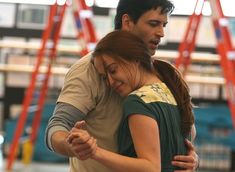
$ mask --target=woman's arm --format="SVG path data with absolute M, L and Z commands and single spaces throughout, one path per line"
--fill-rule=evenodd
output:
M 93 158 L 109 168 L 113 171 L 117 171 L 118 172 L 122 171 L 135 172 L 156 172 L 161 171 L 161 165 L 160 148 L 159 131 L 157 122 L 153 119 L 144 115 L 140 115 L 136 114 L 129 117 L 129 126 L 134 144 L 137 155 L 137 158 L 132 158 L 119 155 L 105 150 L 100 148 L 98 148 Z
M 112 170 L 118 172 L 122 171 L 135 172 L 156 172 L 161 171 L 161 160 L 159 132 L 158 126 L 157 122 L 153 119 L 149 117 L 142 115 L 137 114 L 129 116 L 129 126 L 134 144 L 137 155 L 137 158 L 133 158 L 120 155 L 103 149 L 98 147 L 98 148 L 93 146 L 94 149 L 96 149 L 95 153 L 92 155 L 90 157 L 106 166 Z M 83 160 L 83 156 L 89 157 L 85 153 L 81 151 L 78 158 L 82 158 Z M 72 134 L 69 137 L 70 142 L 74 142 Z M 79 142 L 77 139 L 81 139 L 85 136 L 78 136 L 77 134 L 76 139 Z

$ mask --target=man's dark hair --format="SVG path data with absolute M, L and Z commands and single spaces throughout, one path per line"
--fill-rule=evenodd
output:
M 161 13 L 164 14 L 171 14 L 174 9 L 174 7 L 173 3 L 167 0 L 119 0 L 119 2 L 116 10 L 116 14 L 114 22 L 115 26 L 115 29 L 121 29 L 122 25 L 122 17 L 124 14 L 128 14 L 134 23 L 137 23 L 138 19 L 146 12 L 153 9 L 158 9 L 156 8 L 161 7 Z

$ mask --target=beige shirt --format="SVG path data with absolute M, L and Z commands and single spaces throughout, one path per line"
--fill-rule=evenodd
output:
M 122 116 L 121 107 L 121 98 L 115 93 L 111 90 L 107 88 L 106 84 L 98 74 L 91 60 L 91 55 L 89 54 L 81 59 L 75 64 L 71 68 L 65 77 L 65 81 L 64 86 L 58 99 L 58 102 L 62 102 L 70 104 L 77 108 L 85 114 L 86 114 L 85 120 L 87 125 L 87 129 L 90 134 L 96 139 L 99 146 L 108 150 L 115 152 L 117 152 L 117 133 L 120 121 Z M 76 158 L 70 158 L 71 169 L 70 172 L 112 172 L 99 163 L 93 160 L 89 159 L 85 161 L 81 161 Z

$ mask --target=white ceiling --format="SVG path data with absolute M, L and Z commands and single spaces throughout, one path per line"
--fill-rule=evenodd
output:
M 173 14 L 182 15 L 189 15 L 193 12 L 196 1 L 194 0 L 171 0 L 174 4 L 176 8 L 175 9 L 173 13 Z M 37 4 L 44 4 L 51 5 L 55 3 L 59 4 L 60 5 L 64 4 L 66 0 L 0 0 L 0 2 L 14 3 L 18 3 Z M 85 0 L 87 4 L 87 5 L 91 6 L 95 4 L 96 5 L 100 7 L 114 8 L 116 7 L 119 0 Z M 235 5 L 231 5 L 232 0 L 220 0 L 222 5 L 222 6 L 225 16 L 228 16 L 235 17 L 234 6 Z M 206 0 L 206 2 L 203 9 L 203 14 L 206 15 L 210 15 L 211 13 L 211 11 L 209 3 Z M 204 0 L 199 0 L 202 1 Z M 68 0 L 70 1 L 72 0 Z

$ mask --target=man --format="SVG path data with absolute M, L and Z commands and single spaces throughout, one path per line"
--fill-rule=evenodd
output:
M 91 55 L 88 54 L 71 67 L 65 78 L 64 86 L 61 92 L 53 115 L 49 122 L 46 133 L 46 141 L 49 148 L 56 152 L 70 157 L 70 172 L 111 172 L 107 168 L 91 159 L 81 161 L 75 156 L 76 154 L 66 141 L 69 132 L 77 121 L 86 120 L 86 129 L 96 139 L 99 146 L 110 151 L 117 152 L 117 131 L 122 116 L 121 109 L 122 100 L 116 93 L 109 89 L 101 76 L 99 76 L 94 66 Z M 115 29 L 121 29 L 129 31 L 139 36 L 147 44 L 152 55 L 154 54 L 162 37 L 164 36 L 164 28 L 168 21 L 168 16 L 174 8 L 173 4 L 167 0 L 120 0 L 117 9 L 117 13 L 115 19 Z M 190 149 L 189 156 L 180 156 L 175 159 L 180 161 L 172 162 L 176 165 L 186 168 L 190 171 L 196 166 L 197 155 L 193 149 Z

